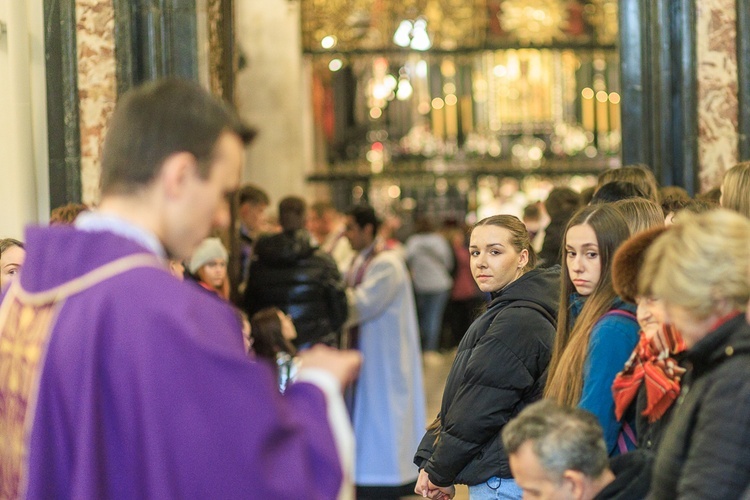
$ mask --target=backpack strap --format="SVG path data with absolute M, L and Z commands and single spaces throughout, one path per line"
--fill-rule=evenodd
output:
M 637 319 L 636 315 L 626 310 L 622 309 L 613 309 L 602 315 L 602 318 L 609 316 L 616 316 L 623 317 L 629 319 L 637 324 Z
M 619 432 L 617 443 L 620 454 L 624 454 L 628 453 L 629 449 L 626 440 L 626 436 L 633 445 L 637 447 L 637 440 L 634 432 L 630 425 L 626 422 L 623 423 L 620 433 Z

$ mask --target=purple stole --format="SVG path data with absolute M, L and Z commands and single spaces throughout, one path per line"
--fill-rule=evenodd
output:
M 347 286 L 355 288 L 362 283 L 367 269 L 372 260 L 379 252 L 374 243 L 369 249 L 365 250 L 364 258 L 359 266 L 355 268 L 354 263 L 360 255 L 355 256 L 346 278 Z M 359 350 L 359 339 L 360 329 L 359 324 L 349 328 L 342 348 Z M 354 407 L 357 389 L 357 382 L 355 381 L 346 388 L 344 394 L 345 403 L 350 417 L 353 422 L 354 412 Z
M 369 249 L 365 250 L 365 254 L 364 258 L 359 266 L 355 268 L 354 263 L 359 255 L 354 257 L 352 265 L 347 273 L 346 283 L 348 287 L 355 288 L 361 284 L 367 269 L 372 260 L 379 252 L 374 244 Z M 346 341 L 343 348 L 350 349 L 359 349 L 359 325 L 355 325 L 349 329 Z

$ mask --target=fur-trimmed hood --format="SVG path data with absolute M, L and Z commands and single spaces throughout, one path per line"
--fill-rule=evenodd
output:
M 650 247 L 655 240 L 667 230 L 668 226 L 658 226 L 638 233 L 629 238 L 615 253 L 612 264 L 612 275 L 613 287 L 618 296 L 628 302 L 635 304 L 638 293 L 638 274 L 644 263 L 646 250 Z

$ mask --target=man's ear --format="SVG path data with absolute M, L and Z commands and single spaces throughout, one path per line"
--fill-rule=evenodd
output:
M 573 470 L 566 470 L 563 474 L 561 482 L 561 488 L 563 488 L 566 494 L 566 498 L 577 499 L 581 499 L 585 491 L 585 487 L 586 477 L 582 472 Z
M 162 165 L 158 178 L 166 197 L 171 198 L 176 198 L 180 196 L 184 189 L 188 180 L 197 175 L 197 168 L 195 156 L 187 152 L 174 153 L 166 158 Z

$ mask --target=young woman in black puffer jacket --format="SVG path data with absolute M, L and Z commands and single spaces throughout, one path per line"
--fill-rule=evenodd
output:
M 502 491 L 521 499 L 522 493 L 513 480 L 500 436 L 503 426 L 527 405 L 541 398 L 555 334 L 555 319 L 558 305 L 559 267 L 535 271 L 536 259 L 525 226 L 515 216 L 501 215 L 483 219 L 472 230 L 469 250 L 473 275 L 480 289 L 491 293 L 492 299 L 485 313 L 475 320 L 461 341 L 445 387 L 440 413 L 422 440 L 414 460 L 421 473 L 415 490 L 417 494 L 448 498 L 456 483 L 469 485 L 470 496 L 480 496 L 484 490 Z

